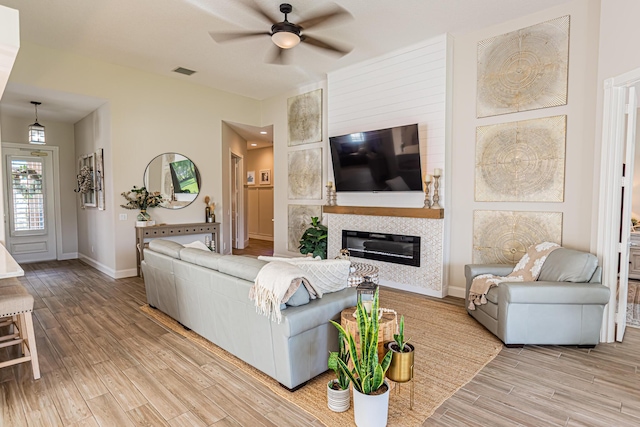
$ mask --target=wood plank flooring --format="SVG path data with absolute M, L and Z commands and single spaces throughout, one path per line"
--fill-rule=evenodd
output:
M 273 241 L 264 240 L 256 239 L 249 239 L 248 245 L 243 249 L 233 249 L 232 252 L 235 255 L 248 255 L 257 257 L 261 255 L 268 256 L 273 256 L 274 248 Z
M 322 426 L 320 422 L 270 391 L 266 387 L 187 340 L 149 320 L 137 308 L 146 302 L 142 278 L 114 280 L 77 260 L 24 265 L 26 276 L 19 279 L 35 297 L 34 318 L 42 378 L 34 382 L 29 363 L 0 369 L 0 426 Z M 624 343 L 599 345 L 595 350 L 582 350 L 575 347 L 527 346 L 522 349 L 505 349 L 470 382 L 444 403 L 424 425 L 433 426 L 640 426 L 640 330 L 628 328 Z M 0 349 L 0 360 L 6 359 L 10 349 Z M 462 303 L 448 298 L 447 303 Z

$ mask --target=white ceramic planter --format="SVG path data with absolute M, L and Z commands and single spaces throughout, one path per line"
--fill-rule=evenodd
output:
M 331 388 L 331 384 L 337 380 L 332 380 L 328 382 L 327 390 L 327 394 L 328 408 L 335 412 L 343 412 L 348 410 L 350 406 L 350 389 L 348 388 L 344 390 L 335 390 Z
M 354 400 L 354 412 L 355 424 L 359 427 L 383 427 L 387 425 L 389 400 L 389 384 L 385 381 L 387 387 L 387 391 L 380 395 L 366 395 L 359 392 L 354 388 L 353 390 Z

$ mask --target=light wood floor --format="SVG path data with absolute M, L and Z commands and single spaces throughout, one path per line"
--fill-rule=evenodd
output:
M 232 252 L 235 255 L 249 255 L 257 257 L 262 255 L 265 256 L 273 256 L 274 250 L 273 241 L 262 240 L 256 239 L 249 239 L 249 244 L 243 249 L 233 249 Z
M 114 280 L 78 261 L 64 261 L 25 265 L 26 276 L 19 279 L 35 297 L 35 325 L 42 378 L 34 382 L 29 364 L 0 369 L 0 407 L 3 426 L 208 426 L 321 426 L 319 422 L 271 392 L 265 387 L 181 337 L 164 329 L 143 315 L 137 308 L 145 302 L 143 281 L 138 278 Z M 629 328 L 624 343 L 600 345 L 595 350 L 581 350 L 574 347 L 526 347 L 522 349 L 505 349 L 468 384 L 442 405 L 425 424 L 429 426 L 640 426 L 640 330 Z M 6 350 L 0 350 L 0 361 L 7 357 Z

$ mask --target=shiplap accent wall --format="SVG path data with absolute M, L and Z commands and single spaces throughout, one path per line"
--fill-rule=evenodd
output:
M 328 74 L 328 136 L 333 136 L 418 123 L 422 166 L 423 173 L 432 173 L 435 168 L 445 168 L 445 142 L 447 125 L 447 84 L 451 71 L 447 58 L 452 42 L 447 34 L 435 38 L 353 66 Z M 419 207 L 423 205 L 424 197 L 421 193 L 338 193 L 338 205 Z M 440 192 L 440 202 L 445 208 L 444 191 Z M 329 155 L 326 160 L 331 168 L 331 160 Z M 328 175 L 333 176 L 331 169 Z

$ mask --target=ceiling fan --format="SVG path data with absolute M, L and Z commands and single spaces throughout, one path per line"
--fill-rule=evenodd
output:
M 215 32 L 209 32 L 210 36 L 218 43 L 259 36 L 269 36 L 275 45 L 277 50 L 269 62 L 279 64 L 286 63 L 285 52 L 301 43 L 307 44 L 341 56 L 349 53 L 351 49 L 307 35 L 304 31 L 316 26 L 327 23 L 338 18 L 352 17 L 347 11 L 337 5 L 331 10 L 304 20 L 296 24 L 288 21 L 287 16 L 293 9 L 290 3 L 282 3 L 279 8 L 280 12 L 284 14 L 284 20 L 279 22 L 255 3 L 248 4 L 244 3 L 245 6 L 272 24 L 270 31 Z

